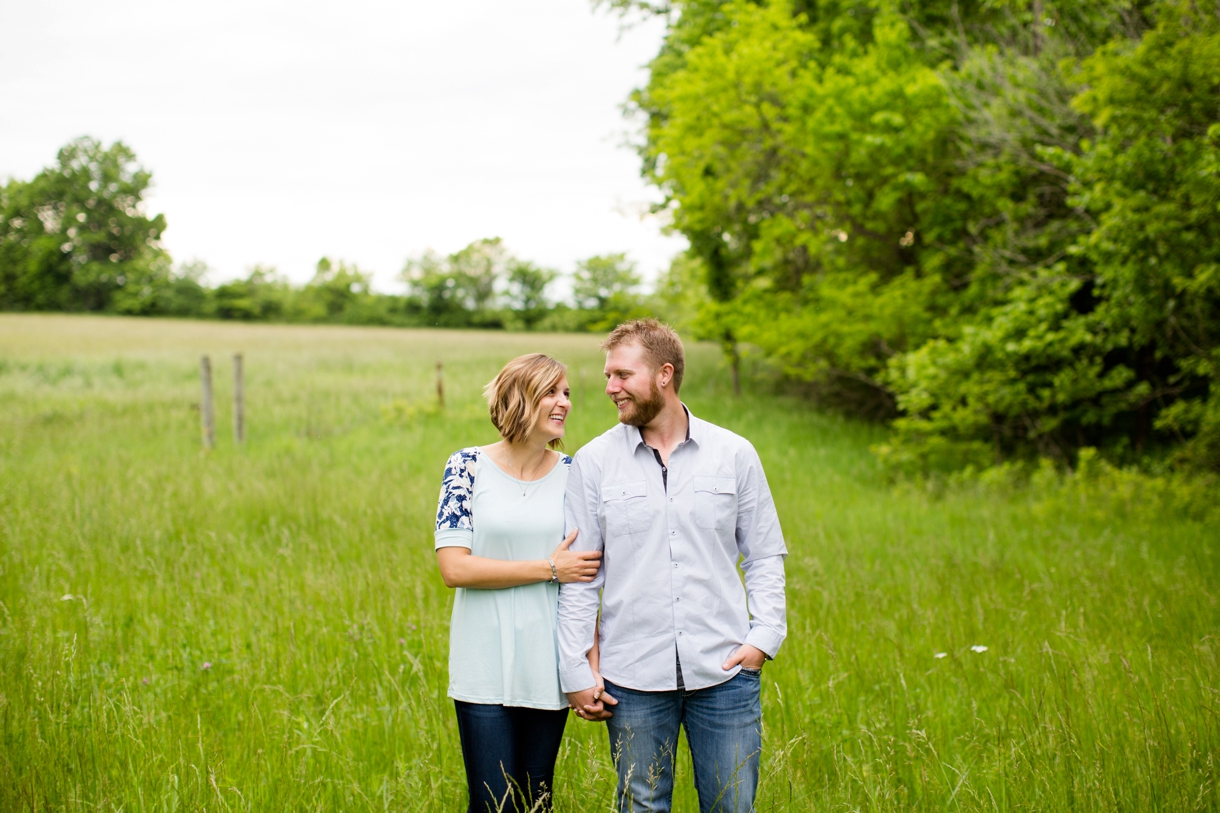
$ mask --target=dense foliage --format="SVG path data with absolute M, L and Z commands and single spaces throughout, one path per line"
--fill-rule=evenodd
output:
M 119 141 L 108 147 L 84 137 L 61 149 L 57 164 L 42 171 L 30 181 L 12 180 L 0 188 L 0 311 L 68 311 L 204 317 L 228 320 L 560 330 L 602 329 L 630 316 L 650 312 L 634 264 L 623 254 L 595 256 L 579 262 L 571 278 L 572 303 L 557 301 L 547 293 L 560 274 L 512 255 L 499 238 L 481 239 L 446 257 L 431 251 L 408 261 L 399 276 L 407 293 L 396 295 L 373 290 L 371 273 L 345 261 L 322 257 L 313 278 L 303 286 L 293 285 L 273 268 L 254 266 L 245 277 L 209 286 L 207 265 L 196 262 L 175 266 L 159 241 L 167 226 L 164 215 L 146 216 L 143 203 L 152 175 L 138 164 L 133 151 Z
M 633 105 L 645 116 L 644 172 L 666 195 L 661 208 L 693 246 L 660 288 L 680 291 L 692 327 L 736 355 L 741 344 L 758 348 L 791 376 L 810 382 L 824 399 L 897 420 L 890 460 L 922 467 L 1044 455 L 1071 463 L 1080 447 L 1099 446 L 1121 458 L 1168 447 L 1200 466 L 1220 467 L 1220 7 L 1217 3 L 1105 2 L 896 3 L 891 0 L 685 0 L 663 5 L 621 2 L 620 10 L 668 15 L 668 37 Z
M 152 177 L 135 163 L 135 155 L 119 142 L 107 149 L 94 140 L 80 139 L 60 149 L 57 166 L 42 171 L 30 182 L 12 181 L 0 189 L 0 309 L 25 308 L 43 310 L 112 310 L 125 313 L 142 313 L 162 307 L 157 294 L 172 296 L 173 287 L 169 260 L 158 241 L 166 226 L 163 216 L 147 217 L 140 203 Z

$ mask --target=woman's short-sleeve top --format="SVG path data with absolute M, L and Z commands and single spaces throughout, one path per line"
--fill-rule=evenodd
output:
M 467 702 L 553 709 L 568 707 L 559 685 L 556 638 L 558 585 L 538 582 L 512 588 L 487 590 L 468 588 L 456 588 L 450 629 L 449 696 Z M 564 536 L 563 499 L 572 458 L 564 455 L 549 473 L 534 481 L 522 481 L 508 475 L 476 447 L 456 451 L 446 463 L 438 506 L 435 536 L 436 547 L 457 546 L 470 548 L 472 555 L 503 560 L 536 560 L 548 558 Z

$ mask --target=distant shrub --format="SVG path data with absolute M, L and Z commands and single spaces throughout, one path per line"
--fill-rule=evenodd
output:
M 1168 516 L 1209 524 L 1220 523 L 1220 476 L 1183 469 L 1151 470 L 1133 466 L 1117 466 L 1103 458 L 1094 447 L 1079 450 L 1074 467 L 1070 469 L 1047 457 L 1034 461 L 1010 461 L 983 467 L 968 464 L 950 472 L 912 474 L 889 468 L 900 491 L 917 490 L 938 497 L 973 493 L 989 499 L 1002 498 L 1031 502 L 1039 514 L 1048 515 L 1057 512 L 1091 517 L 1099 521 L 1115 517 L 1146 521 Z

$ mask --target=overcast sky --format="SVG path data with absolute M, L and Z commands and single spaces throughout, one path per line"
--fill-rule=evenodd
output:
M 621 32 L 618 18 L 592 10 L 588 0 L 473 0 L 329 3 L 261 0 L 164 3 L 147 0 L 0 2 L 0 178 L 28 178 L 53 161 L 58 148 L 80 134 L 127 143 L 155 178 L 148 209 L 168 216 L 165 242 L 177 261 L 203 260 L 214 270 L 212 282 L 239 276 L 253 263 L 273 264 L 295 281 L 307 281 L 321 255 L 347 259 L 375 272 L 379 288 L 389 291 L 405 260 L 430 247 L 447 254 L 480 237 L 501 236 L 516 255 L 565 271 L 592 254 L 626 251 L 649 278 L 686 244 L 640 213 L 656 194 L 641 182 L 637 156 L 622 144 L 634 125 L 622 118 L 620 104 L 647 77 L 643 67 L 659 46 L 662 29 L 656 21 Z

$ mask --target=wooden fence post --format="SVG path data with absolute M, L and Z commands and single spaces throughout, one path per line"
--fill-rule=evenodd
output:
M 436 382 L 438 403 L 438 407 L 443 410 L 444 406 L 443 363 L 439 360 L 436 364 Z
M 233 426 L 235 442 L 242 445 L 245 439 L 244 416 L 244 386 L 243 357 L 240 352 L 233 355 L 234 373 L 233 412 Z
M 215 441 L 213 401 L 212 374 L 209 356 L 203 355 L 200 364 L 202 391 L 201 415 L 202 425 L 202 438 L 205 449 L 214 449 Z

